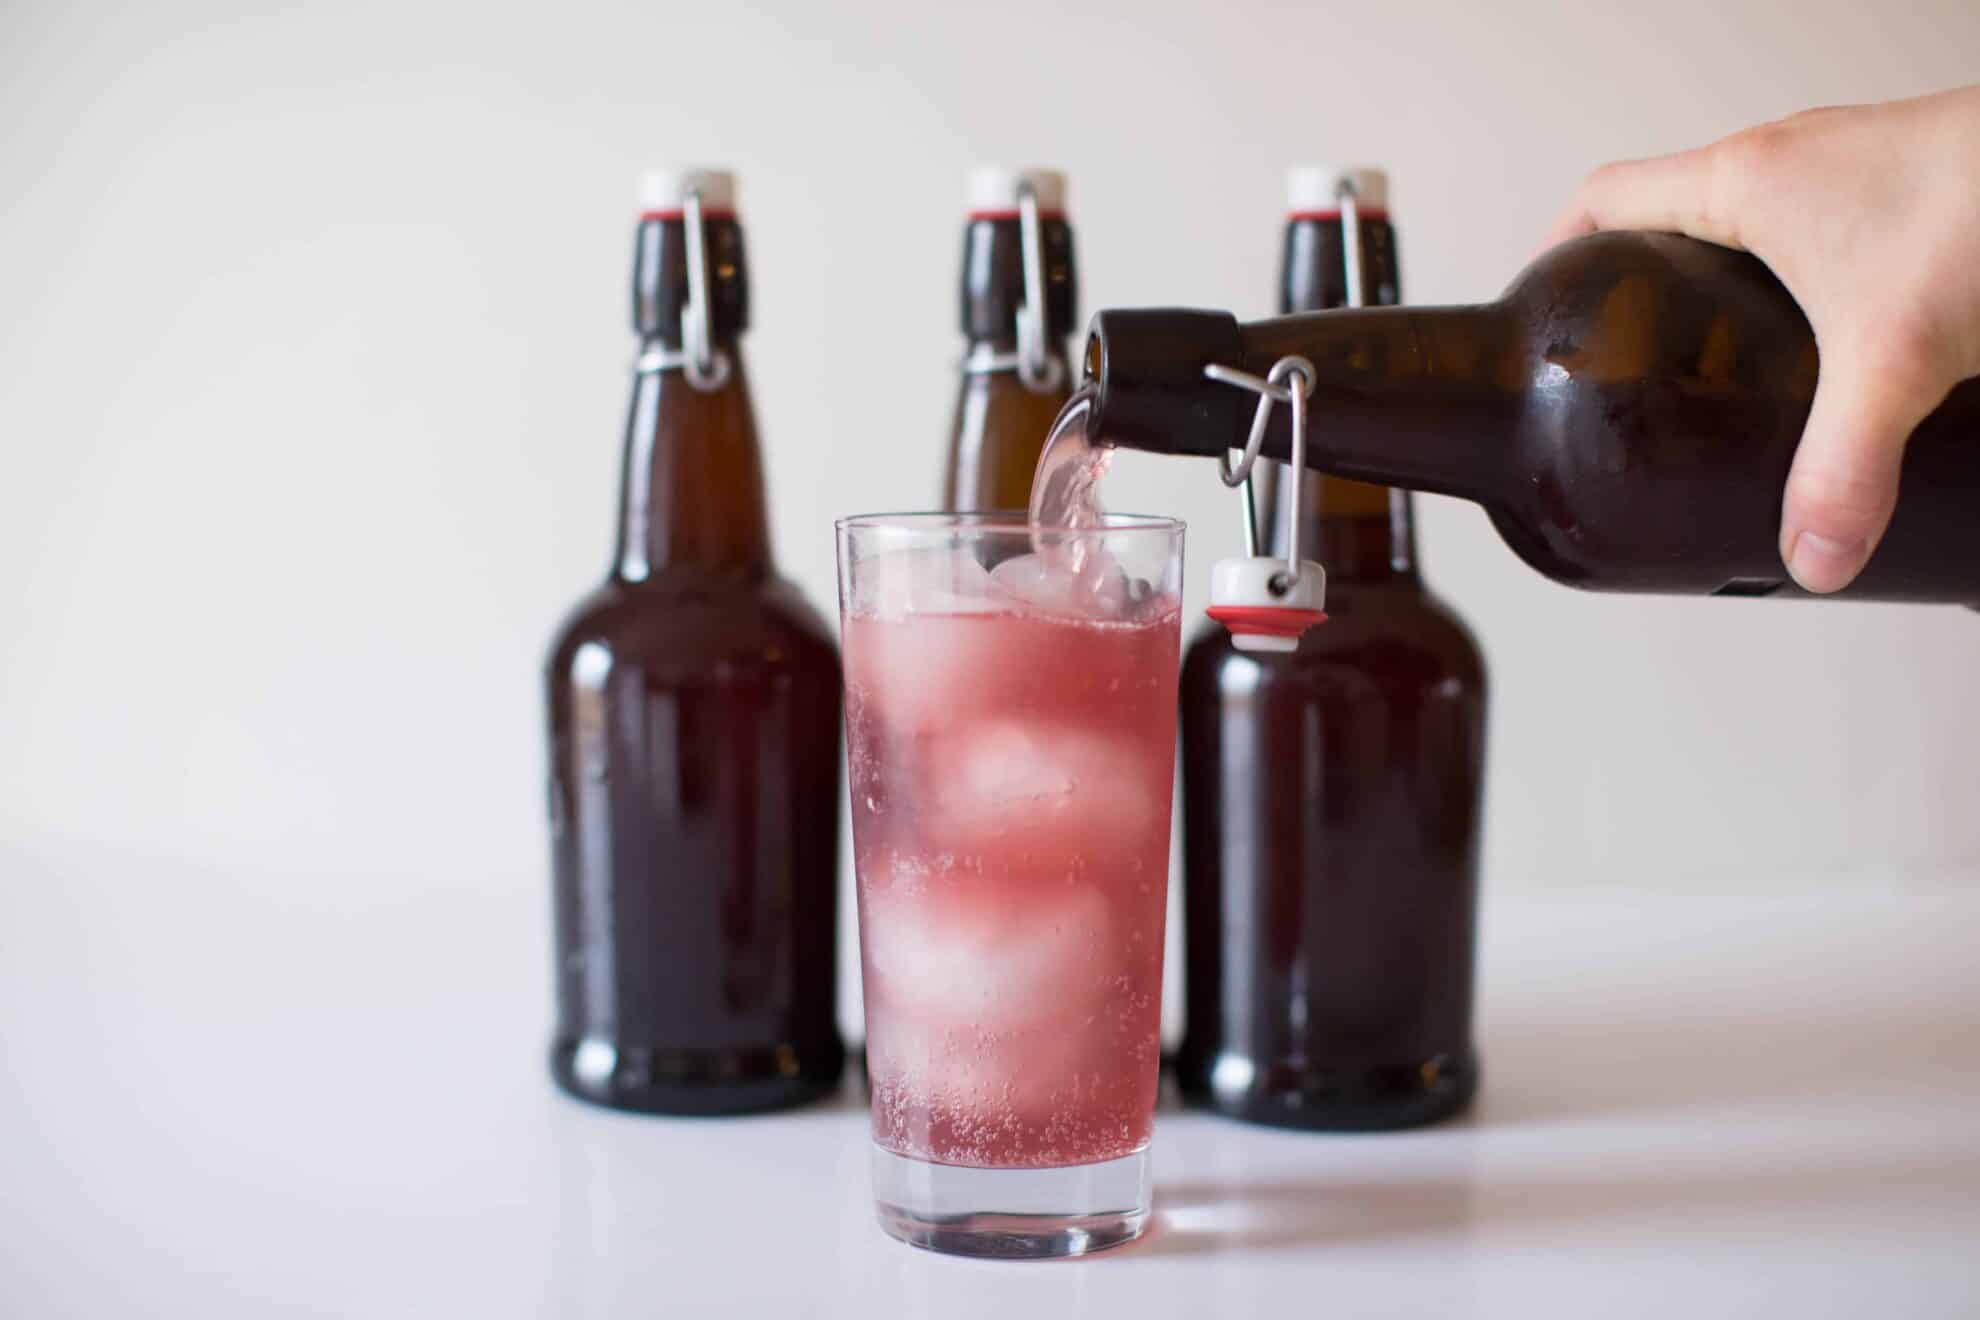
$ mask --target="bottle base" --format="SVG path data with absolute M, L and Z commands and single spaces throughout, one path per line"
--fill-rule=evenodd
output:
M 1278 1078 L 1241 1056 L 1227 1055 L 1204 1060 L 1183 1056 L 1176 1061 L 1179 1087 L 1186 1103 L 1243 1121 L 1276 1127 L 1314 1131 L 1349 1132 L 1392 1131 L 1427 1125 L 1455 1117 L 1468 1109 L 1479 1088 L 1481 1069 L 1474 1053 L 1458 1057 L 1443 1054 L 1417 1063 L 1370 1069 L 1348 1078 L 1309 1071 L 1295 1078 Z
M 1046 1259 L 1083 1255 L 1131 1241 L 1145 1230 L 1150 1211 L 1151 1186 L 1148 1150 L 1100 1163 L 1044 1169 L 988 1169 L 938 1164 L 905 1157 L 875 1146 L 871 1157 L 877 1217 L 883 1230 L 900 1241 L 939 1253 L 994 1259 Z
M 789 1043 L 755 1049 L 677 1050 L 625 1045 L 597 1038 L 560 1038 L 552 1043 L 548 1059 L 553 1080 L 568 1095 L 595 1105 L 624 1111 L 679 1116 L 741 1115 L 794 1107 L 822 1099 L 836 1091 L 844 1062 L 844 1048 L 837 1042 L 802 1054 Z

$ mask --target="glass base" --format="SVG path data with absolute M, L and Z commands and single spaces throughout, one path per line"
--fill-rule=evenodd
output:
M 938 1164 L 900 1156 L 875 1146 L 872 1161 L 875 1202 L 881 1226 L 890 1235 L 909 1244 L 948 1254 L 1007 1259 L 1041 1259 L 1081 1255 L 1133 1240 L 1146 1228 L 1152 1198 L 1148 1151 L 1094 1164 L 1042 1169 L 987 1169 Z

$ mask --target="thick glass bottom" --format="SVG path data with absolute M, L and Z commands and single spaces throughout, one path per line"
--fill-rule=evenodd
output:
M 835 1091 L 844 1065 L 844 1047 L 835 1039 L 803 1052 L 788 1044 L 752 1049 L 710 1050 L 668 1050 L 628 1046 L 594 1038 L 559 1038 L 550 1045 L 551 1075 L 562 1090 L 578 1099 L 619 1110 L 685 1116 L 737 1115 L 793 1107 L 825 1097 Z
M 1244 1056 L 1226 1054 L 1204 1057 L 1185 1050 L 1176 1063 L 1179 1087 L 1187 1103 L 1245 1121 L 1286 1128 L 1340 1132 L 1397 1130 L 1437 1122 L 1463 1112 L 1475 1097 L 1481 1076 L 1476 1054 L 1441 1055 L 1420 1062 L 1346 1073 L 1260 1069 Z
M 937 1164 L 903 1157 L 875 1146 L 872 1162 L 876 1208 L 882 1229 L 903 1242 L 946 1254 L 1005 1259 L 1041 1259 L 1081 1255 L 1133 1240 L 1147 1227 L 1151 1188 L 1148 1150 L 1101 1163 L 1045 1169 L 986 1169 Z

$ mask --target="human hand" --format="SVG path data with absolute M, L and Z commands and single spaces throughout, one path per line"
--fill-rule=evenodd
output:
M 1834 592 L 1854 579 L 1883 535 L 1895 506 L 1904 447 L 1912 431 L 1961 380 L 1980 374 L 1980 85 L 1902 102 L 1812 110 L 1737 133 L 1701 149 L 1601 167 L 1586 179 L 1542 247 L 1600 229 L 1669 230 L 1752 252 L 1769 266 L 1796 299 L 1814 330 L 1821 363 L 1816 395 L 1784 492 L 1779 550 L 1792 576 L 1807 591 Z

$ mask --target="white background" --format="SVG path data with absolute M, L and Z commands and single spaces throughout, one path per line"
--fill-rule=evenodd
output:
M 1283 5 L 559 4 L 516 13 L 488 4 L 15 4 L 0 17 L 0 847 L 53 868 L 146 877 L 206 869 L 264 875 L 284 906 L 340 923 L 355 970 L 398 913 L 445 914 L 447 892 L 498 890 L 548 918 L 539 660 L 561 610 L 600 575 L 608 552 L 631 339 L 625 323 L 635 172 L 648 162 L 730 164 L 740 172 L 754 283 L 753 357 L 781 564 L 822 607 L 833 602 L 832 516 L 933 502 L 951 391 L 963 173 L 978 161 L 1058 163 L 1070 171 L 1085 310 L 1151 301 L 1271 310 L 1284 166 L 1308 159 L 1380 164 L 1390 170 L 1411 301 L 1485 300 L 1505 284 L 1581 173 L 1605 158 L 1683 147 L 1806 105 L 1920 93 L 1974 77 L 1980 10 L 1968 3 Z M 1423 500 L 1421 547 L 1429 578 L 1477 628 L 1493 675 L 1486 892 L 1606 886 L 1693 892 L 1972 884 L 1980 851 L 1980 711 L 1971 699 L 1980 617 L 1955 609 L 1588 597 L 1520 567 L 1474 508 Z M 1128 457 L 1118 463 L 1114 507 L 1180 512 L 1191 521 L 1192 586 L 1235 541 L 1234 507 L 1206 464 Z M 548 989 L 547 932 L 515 970 Z M 440 919 L 432 943 L 475 938 Z

